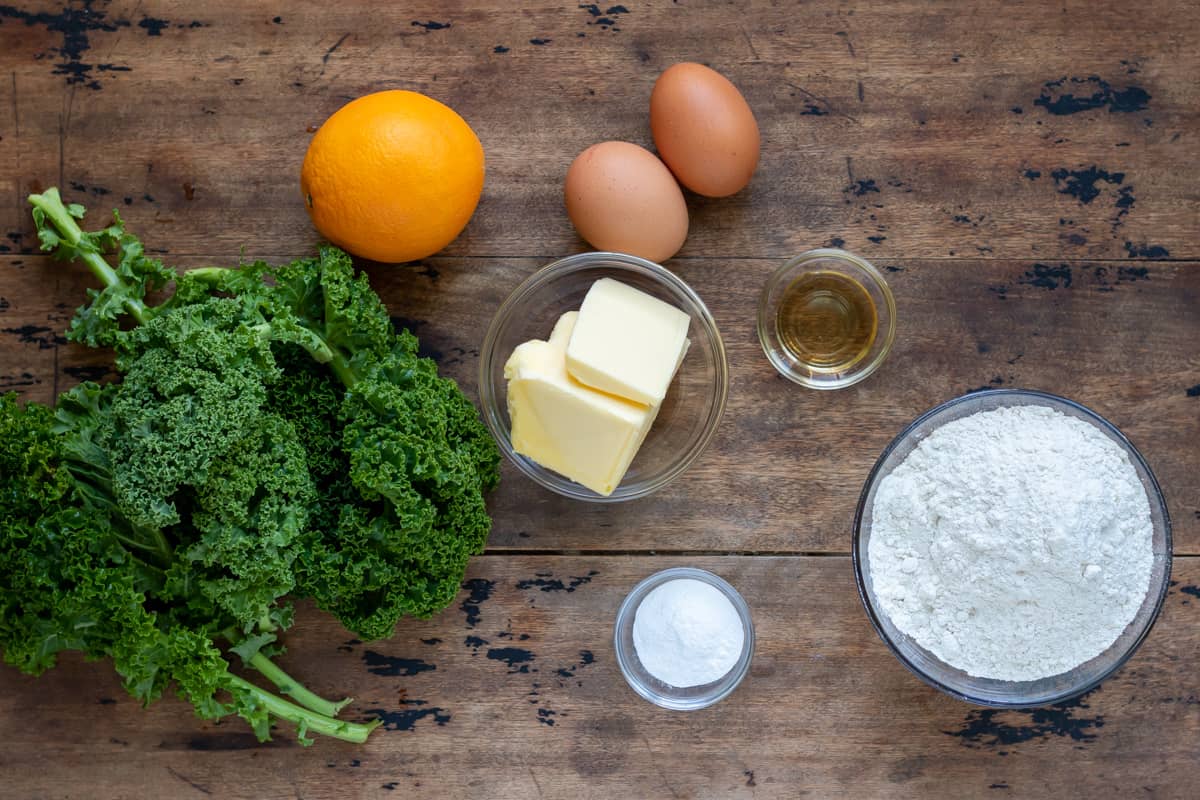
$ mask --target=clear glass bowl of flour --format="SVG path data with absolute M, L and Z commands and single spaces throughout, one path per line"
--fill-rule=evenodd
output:
M 950 400 L 924 414 L 902 431 L 883 452 L 867 479 L 854 520 L 853 560 L 860 597 L 878 634 L 904 666 L 928 684 L 956 698 L 979 705 L 1003 708 L 1035 707 L 1060 702 L 1091 690 L 1120 668 L 1130 658 L 1147 635 L 1159 613 L 1169 586 L 1172 550 L 1171 527 L 1164 498 L 1156 480 L 1141 454 L 1111 423 L 1078 403 L 1054 395 L 1024 390 L 988 390 Z M 1035 680 L 1002 680 L 977 677 L 950 665 L 900 630 L 884 612 L 874 586 L 868 557 L 876 493 L 881 481 L 903 462 L 916 447 L 934 431 L 949 422 L 992 409 L 1029 405 L 1048 407 L 1093 426 L 1124 451 L 1147 495 L 1150 510 L 1152 559 L 1149 588 L 1133 618 L 1105 651 L 1068 671 Z
M 755 637 L 749 607 L 738 591 L 726 581 L 711 572 L 691 567 L 675 567 L 658 572 L 644 579 L 631 590 L 618 611 L 614 635 L 614 645 L 618 664 L 625 679 L 638 695 L 660 707 L 682 711 L 698 710 L 716 704 L 735 690 L 747 673 L 753 656 Z M 677 688 L 657 678 L 641 663 L 634 640 L 634 625 L 639 608 L 650 593 L 664 584 L 678 579 L 689 579 L 701 581 L 719 590 L 732 605 L 742 626 L 743 637 L 740 654 L 730 670 L 718 679 L 700 685 Z

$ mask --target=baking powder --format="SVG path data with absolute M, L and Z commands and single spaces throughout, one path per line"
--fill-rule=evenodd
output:
M 868 557 L 873 586 L 883 612 L 905 634 L 949 664 L 974 676 L 1008 680 L 1031 680 L 1064 673 L 1107 650 L 1134 617 L 1148 591 L 1153 558 L 1149 499 L 1124 450 L 1094 426 L 1044 406 L 1018 406 L 982 412 L 947 423 L 930 434 L 879 485 L 873 505 Z
M 668 581 L 656 587 L 645 597 L 637 608 L 632 633 L 638 658 L 649 673 L 659 680 L 674 687 L 683 688 L 711 683 L 725 676 L 738 662 L 744 644 L 745 634 L 741 619 L 732 603 L 724 593 L 707 582 L 690 578 L 681 578 Z

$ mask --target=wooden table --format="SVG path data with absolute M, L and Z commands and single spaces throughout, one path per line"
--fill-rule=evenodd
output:
M 64 343 L 60 333 L 89 282 L 83 271 L 38 256 L 24 195 L 55 184 L 99 213 L 115 205 L 154 251 L 177 265 L 310 255 L 318 241 L 299 199 L 298 171 L 311 131 L 348 99 L 387 87 L 419 90 L 453 105 L 478 131 L 489 159 L 485 195 L 467 231 L 442 254 L 414 267 L 367 266 L 372 282 L 398 318 L 473 396 L 479 344 L 492 311 L 521 278 L 549 260 L 584 249 L 561 208 L 561 181 L 572 157 L 604 138 L 650 144 L 646 102 L 656 75 L 677 60 L 706 61 L 741 87 L 763 128 L 763 159 L 751 187 L 728 200 L 690 198 L 691 237 L 670 266 L 708 301 L 730 350 L 730 404 L 714 445 L 685 478 L 650 499 L 612 507 L 578 505 L 538 489 L 509 467 L 491 502 L 496 524 L 487 553 L 473 561 L 462 599 L 434 620 L 402 624 L 392 640 L 360 643 L 315 609 L 303 606 L 283 664 L 319 692 L 357 696 L 350 717 L 381 713 L 387 724 L 363 747 L 325 740 L 305 750 L 285 735 L 262 747 L 240 721 L 208 725 L 173 697 L 144 711 L 122 691 L 110 666 L 69 657 L 39 680 L 0 669 L 0 796 L 17 798 L 316 797 L 818 797 L 1195 796 L 1200 770 L 1200 693 L 1194 656 L 1200 643 L 1200 168 L 1200 21 L 1187 2 L 891 2 L 576 4 L 131 2 L 11 0 L 0 9 L 0 384 L 43 403 L 79 380 L 110 377 L 108 357 Z M 1134 659 L 1096 692 L 1049 709 L 1013 712 L 980 711 L 939 694 L 908 674 L 875 636 L 857 598 L 848 554 L 852 513 L 867 470 L 891 437 L 921 410 L 967 391 L 1000 386 L 1044 389 L 1084 402 L 1120 426 L 1144 453 L 1165 489 L 1175 528 L 1175 581 L 1159 623 Z M 656 570 L 681 563 L 713 569 L 738 587 L 752 606 L 760 642 L 749 678 L 725 703 L 693 715 L 662 711 L 638 699 L 619 676 L 610 641 L 615 608 L 633 583 Z M 898 303 L 898 342 L 887 364 L 866 383 L 836 393 L 807 392 L 778 377 L 760 352 L 752 320 L 758 289 L 785 256 L 833 243 L 885 267 Z

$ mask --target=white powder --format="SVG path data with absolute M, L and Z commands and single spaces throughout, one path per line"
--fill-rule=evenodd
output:
M 683 578 L 668 581 L 652 590 L 637 607 L 633 628 L 633 639 L 639 660 L 651 675 L 668 685 L 683 688 L 707 684 L 724 677 L 738 662 L 744 643 L 745 634 L 742 622 L 733 604 L 719 589 L 701 580 Z
M 948 423 L 931 433 L 880 483 L 874 501 L 868 557 L 874 588 L 882 610 L 898 628 L 944 661 L 972 675 L 1005 680 L 1032 680 L 1066 672 L 1105 651 L 1134 617 L 1148 590 L 1153 558 L 1149 500 L 1130 461 L 1120 447 L 1092 425 L 1047 407 L 1019 406 L 982 412 Z

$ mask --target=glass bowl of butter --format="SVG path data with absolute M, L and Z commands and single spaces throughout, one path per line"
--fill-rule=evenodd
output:
M 676 275 L 656 263 L 623 253 L 591 252 L 570 256 L 543 267 L 519 285 L 497 311 L 481 346 L 480 396 L 483 418 L 507 458 L 521 472 L 543 486 L 566 497 L 593 502 L 619 502 L 646 496 L 676 480 L 702 453 L 714 437 L 725 408 L 729 378 L 725 350 L 715 322 L 700 297 Z

